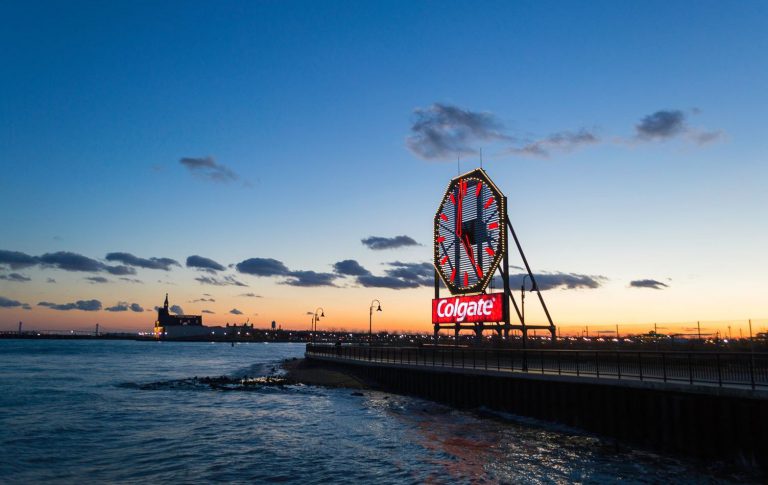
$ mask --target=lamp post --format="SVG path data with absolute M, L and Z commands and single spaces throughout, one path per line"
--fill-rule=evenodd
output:
M 379 300 L 378 299 L 374 299 L 371 303 L 370 307 L 369 308 L 369 348 L 372 344 L 372 316 L 374 308 L 374 303 L 377 306 L 376 311 L 382 311 L 381 304 Z
M 314 345 L 315 341 L 315 337 L 317 326 L 317 322 L 319 321 L 320 317 L 324 317 L 324 310 L 320 307 L 318 307 L 315 311 L 313 315 L 312 324 L 312 342 Z M 320 312 L 320 315 L 318 315 L 318 312 Z

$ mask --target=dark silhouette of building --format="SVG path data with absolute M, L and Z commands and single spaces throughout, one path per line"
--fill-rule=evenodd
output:
M 155 337 L 170 336 L 177 336 L 182 337 L 200 335 L 208 333 L 208 328 L 203 326 L 202 319 L 202 315 L 171 315 L 169 309 L 168 293 L 166 295 L 163 307 L 158 308 L 158 314 L 154 329 Z

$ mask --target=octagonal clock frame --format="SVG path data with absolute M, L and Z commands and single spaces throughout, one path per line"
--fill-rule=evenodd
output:
M 437 273 L 452 294 L 480 293 L 485 291 L 505 255 L 507 246 L 506 236 L 506 198 L 491 180 L 483 169 L 478 168 L 454 178 L 449 183 L 434 218 L 434 234 L 433 263 Z

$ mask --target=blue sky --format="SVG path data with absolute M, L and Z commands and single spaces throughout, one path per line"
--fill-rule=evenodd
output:
M 293 271 L 333 272 L 333 263 L 352 258 L 376 274 L 384 274 L 392 261 L 418 263 L 430 261 L 431 220 L 447 181 L 457 173 L 455 152 L 428 158 L 407 146 L 420 111 L 431 117 L 437 105 L 486 116 L 498 136 L 468 136 L 466 151 L 484 149 L 484 167 L 509 197 L 510 211 L 535 270 L 605 277 L 597 288 L 549 290 L 555 316 L 565 321 L 740 319 L 768 317 L 761 300 L 765 272 L 766 142 L 763 123 L 768 105 L 765 83 L 768 78 L 768 4 L 760 2 L 282 2 L 5 2 L 0 8 L 0 57 L 5 73 L 0 79 L 0 204 L 0 248 L 34 256 L 65 250 L 103 261 L 111 251 L 183 260 L 198 254 L 227 266 L 252 258 L 276 258 Z M 18 271 L 32 281 L 0 280 L 0 297 L 30 304 L 34 309 L 0 308 L 0 324 L 56 318 L 90 322 L 118 317 L 100 312 L 54 311 L 35 304 L 97 298 L 105 307 L 117 301 L 137 301 L 150 309 L 170 286 L 185 302 L 216 289 L 221 303 L 213 320 L 239 304 L 234 287 L 211 287 L 194 280 L 201 272 L 176 266 L 170 271 L 139 269 L 140 284 L 113 279 L 103 286 L 84 281 L 87 274 L 37 266 Z M 361 288 L 351 279 L 338 279 L 335 287 L 298 288 L 231 269 L 227 270 L 265 298 L 248 308 L 256 319 L 302 321 L 304 310 L 326 300 L 338 305 L 339 327 L 359 325 L 343 304 L 358 300 L 364 318 L 370 298 L 387 296 L 391 310 L 389 326 L 429 329 L 429 287 L 402 290 Z M 660 112 L 682 116 L 669 132 L 643 139 L 638 128 L 646 118 Z M 422 245 L 375 252 L 359 242 L 363 237 L 407 235 Z M 233 177 L 218 182 L 180 163 L 181 158 L 207 159 Z M 545 144 L 556 134 L 590 133 L 596 142 Z M 630 280 L 653 279 L 668 285 L 661 290 L 628 288 Z M 538 141 L 549 147 L 547 157 L 522 150 Z M 463 153 L 462 172 L 478 165 L 477 154 Z M 147 323 L 134 316 L 115 325 L 139 327 Z

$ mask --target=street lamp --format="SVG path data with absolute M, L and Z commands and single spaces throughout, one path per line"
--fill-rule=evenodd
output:
M 317 328 L 317 322 L 319 321 L 320 317 L 324 317 L 324 310 L 320 307 L 318 307 L 315 311 L 313 315 L 312 322 L 312 339 L 313 345 L 315 342 L 315 336 Z M 318 312 L 320 312 L 320 315 L 318 315 Z
M 374 299 L 371 303 L 369 310 L 369 348 L 372 344 L 372 316 L 375 304 L 377 305 L 376 311 L 382 311 L 381 304 L 378 299 Z

